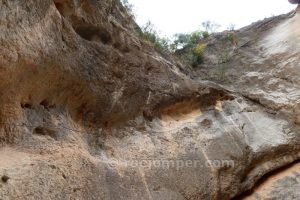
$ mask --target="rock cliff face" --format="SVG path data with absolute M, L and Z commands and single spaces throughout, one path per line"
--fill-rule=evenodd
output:
M 285 15 L 260 22 L 237 32 L 238 43 L 233 45 L 223 40 L 226 34 L 211 36 L 205 41 L 208 45 L 205 61 L 201 69 L 191 73 L 169 55 L 155 51 L 153 47 L 139 38 L 136 25 L 117 0 L 29 0 L 25 1 L 1 0 L 0 5 L 0 143 L 0 199 L 231 199 L 252 188 L 265 174 L 300 159 L 299 132 L 300 118 L 299 41 L 300 35 L 295 28 L 300 21 L 298 14 Z M 215 62 L 224 51 L 226 55 L 226 71 Z

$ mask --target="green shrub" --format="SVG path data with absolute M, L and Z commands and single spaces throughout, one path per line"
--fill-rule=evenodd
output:
M 193 67 L 195 67 L 197 63 L 197 58 L 194 54 L 190 53 L 188 54 L 186 54 L 183 59 L 183 61 L 186 62 L 184 63 Z
M 204 31 L 202 34 L 203 38 L 208 38 L 210 34 L 208 33 L 210 32 Z
M 202 63 L 203 61 L 204 55 L 206 48 L 206 44 L 201 43 L 201 40 L 208 37 L 212 33 L 220 26 L 209 21 L 202 23 L 203 28 L 204 27 L 205 31 L 200 30 L 189 33 L 185 33 L 175 34 L 172 41 L 168 38 L 159 36 L 153 24 L 149 21 L 137 31 L 143 39 L 147 41 L 152 44 L 156 49 L 161 50 L 166 50 L 171 51 L 181 58 L 183 62 L 194 67 Z
M 237 43 L 237 38 L 235 33 L 233 32 L 229 32 L 227 35 L 227 40 L 231 42 L 232 44 L 236 45 Z
M 197 46 L 193 48 L 190 52 L 186 54 L 184 58 L 185 62 L 193 67 L 194 67 L 198 64 L 201 64 L 203 61 L 203 59 L 206 47 L 206 44 L 198 44 Z
M 160 37 L 155 29 L 154 25 L 149 21 L 141 28 L 141 32 L 140 33 L 142 38 L 147 41 L 151 43 L 155 48 L 160 49 L 169 49 L 170 47 L 169 45 L 170 41 L 169 39 L 164 37 Z
M 198 62 L 202 62 L 204 53 L 206 48 L 206 44 L 199 44 L 193 49 L 193 53 L 196 57 Z
M 176 50 L 187 47 L 193 48 L 198 44 L 201 39 L 209 37 L 210 34 L 206 31 L 195 31 L 191 33 L 182 33 L 174 35 L 174 40 L 172 44 L 171 44 L 173 48 L 171 49 L 175 51 Z
M 191 34 L 179 33 L 181 34 L 176 34 L 174 35 L 174 39 L 173 44 L 172 42 L 173 48 L 171 48 L 175 51 L 182 48 L 186 47 L 186 46 L 191 44 L 190 39 L 191 41 Z

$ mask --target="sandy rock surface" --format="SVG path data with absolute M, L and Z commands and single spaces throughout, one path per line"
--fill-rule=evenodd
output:
M 208 47 L 204 65 L 196 71 L 185 70 L 183 65 L 170 55 L 157 51 L 149 44 L 140 39 L 137 26 L 118 1 L 104 0 L 84 0 L 80 1 L 64 0 L 1 0 L 0 5 L 0 153 L 0 199 L 138 199 L 231 199 L 254 187 L 264 175 L 299 159 L 300 91 L 298 41 L 300 37 L 295 28 L 300 21 L 298 13 L 271 18 L 240 30 L 236 33 L 238 38 L 237 45 L 222 40 L 223 34 L 207 38 Z M 221 69 L 217 61 L 221 51 L 229 51 L 226 63 Z M 277 187 L 287 187 L 290 183 L 286 181 Z M 221 48 L 225 43 L 227 48 Z

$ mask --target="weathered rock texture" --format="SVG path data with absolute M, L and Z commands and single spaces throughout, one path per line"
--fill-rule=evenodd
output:
M 298 42 L 300 34 L 294 29 L 299 20 L 297 15 L 272 18 L 241 30 L 238 34 L 238 46 L 228 43 L 228 51 L 234 53 L 227 62 L 229 70 L 223 75 L 231 81 L 223 81 L 214 72 L 219 66 L 214 64 L 220 52 L 224 35 L 207 38 L 208 45 L 206 62 L 194 76 L 182 72 L 182 65 L 166 54 L 156 52 L 151 46 L 140 39 L 137 32 L 138 28 L 118 1 L 102 0 L 29 0 L 25 1 L 1 0 L 0 5 L 0 140 L 2 147 L 0 151 L 0 199 L 191 199 L 230 199 L 253 187 L 258 180 L 267 173 L 299 159 L 300 92 Z M 281 31 L 285 27 L 292 31 Z
M 261 199 L 283 199 L 292 200 L 300 198 L 300 184 L 299 186 L 300 180 L 300 164 L 298 163 L 296 164 L 292 164 L 288 166 L 273 172 L 261 180 L 253 190 L 238 198 L 248 200 Z

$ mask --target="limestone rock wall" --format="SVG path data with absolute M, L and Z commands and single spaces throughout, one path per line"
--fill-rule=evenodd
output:
M 244 51 L 244 57 L 234 57 L 235 62 L 231 63 L 232 69 L 239 69 L 239 63 L 249 61 L 261 68 L 252 68 L 244 74 L 231 73 L 236 77 L 245 77 L 240 81 L 228 83 L 219 82 L 212 76 L 202 75 L 213 60 L 206 59 L 206 66 L 196 73 L 183 72 L 183 66 L 168 54 L 156 51 L 152 46 L 139 38 L 137 26 L 118 1 L 102 0 L 29 0 L 25 1 L 1 0 L 0 5 L 0 157 L 0 199 L 185 199 L 230 199 L 251 188 L 265 174 L 299 159 L 298 86 L 297 78 L 292 71 L 297 72 L 297 53 L 282 58 L 289 59 L 283 67 L 276 61 L 269 45 L 280 46 L 266 41 L 274 33 L 269 29 L 262 31 L 259 27 L 276 27 L 284 26 L 297 18 L 280 17 L 252 28 L 262 35 L 254 44 Z M 256 64 L 254 55 L 259 46 L 266 49 L 266 58 Z M 256 36 L 252 31 L 242 31 L 244 41 Z M 275 77 L 262 72 L 264 66 L 274 70 Z M 219 45 L 217 38 L 209 38 L 213 47 Z M 291 74 L 290 78 L 279 77 L 279 74 Z M 216 50 L 212 47 L 208 52 L 213 56 Z M 270 83 L 266 89 L 264 82 Z

